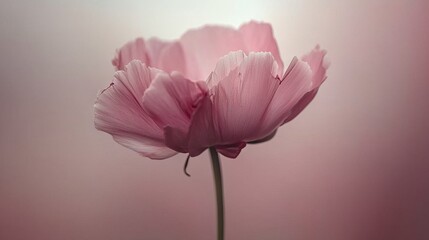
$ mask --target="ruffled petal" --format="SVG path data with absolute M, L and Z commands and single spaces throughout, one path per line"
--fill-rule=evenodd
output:
M 116 71 L 113 81 L 109 87 L 100 93 L 95 104 L 95 127 L 99 130 L 106 132 L 112 135 L 115 140 L 122 145 L 153 159 L 161 159 L 169 157 L 177 153 L 164 145 L 164 136 L 163 131 L 154 121 L 143 107 L 142 98 L 151 82 L 161 71 L 147 67 L 136 59 L 126 66 L 124 71 Z
M 133 41 L 131 41 L 127 43 L 122 47 L 116 51 L 116 54 L 113 60 L 112 59 L 112 64 L 115 66 L 116 70 L 124 70 L 125 66 L 133 60 L 140 60 L 140 61 L 149 65 L 149 59 L 147 53 L 146 46 L 145 42 L 143 38 L 138 38 Z
M 240 51 L 231 52 L 228 54 L 219 59 L 214 70 L 211 74 L 207 80 L 207 85 L 209 89 L 213 88 L 215 86 L 222 80 L 228 76 L 230 72 L 240 66 L 240 65 L 246 56 L 244 52 L 240 50 Z
M 257 52 L 263 51 L 272 53 L 279 67 L 279 75 L 282 71 L 283 65 L 273 33 L 271 26 L 265 23 L 260 23 L 252 21 L 243 25 L 238 29 L 234 29 L 229 27 L 215 26 L 208 26 L 188 31 L 177 41 L 173 41 L 169 42 L 160 40 L 156 38 L 152 38 L 147 41 L 141 38 L 129 42 L 117 51 L 116 55 L 112 62 L 117 69 L 122 70 L 126 64 L 135 59 L 139 60 L 145 63 L 149 66 L 159 68 L 166 72 L 179 71 L 186 77 L 194 81 L 199 81 L 206 80 L 220 58 L 232 51 L 242 50 L 244 53 Z
M 192 82 L 178 74 L 171 75 L 164 73 L 159 73 L 143 96 L 143 101 L 144 107 L 153 119 L 158 123 L 161 128 L 168 126 L 187 132 L 189 127 L 192 114 L 198 106 L 200 102 L 207 92 L 206 86 L 204 82 Z
M 273 57 L 270 53 L 250 53 L 249 57 L 245 57 L 240 66 L 231 71 L 226 78 L 220 81 L 218 85 L 212 89 L 213 99 L 213 119 L 215 131 L 219 132 L 221 144 L 232 144 L 243 141 L 247 142 L 257 140 L 264 137 L 273 131 L 261 135 L 259 128 L 262 123 L 265 112 L 280 83 L 280 79 L 276 78 L 277 69 L 277 65 Z
M 187 65 L 184 56 L 183 48 L 179 42 L 172 42 L 163 48 L 161 52 L 159 54 L 159 58 L 155 65 L 155 63 L 154 62 L 154 66 L 166 72 L 170 73 L 174 71 L 180 72 L 182 74 L 186 76 L 187 75 L 186 68 Z
M 245 48 L 247 53 L 252 52 L 271 52 L 271 53 L 278 64 L 279 68 L 279 73 L 281 76 L 283 69 L 283 64 L 277 43 L 274 37 L 272 28 L 270 24 L 261 22 L 252 21 L 242 25 L 239 29 L 245 44 Z
M 161 129 L 165 129 L 165 137 L 167 146 L 181 152 L 186 152 L 187 137 L 192 117 L 195 111 L 199 106 L 201 101 L 207 94 L 207 88 L 205 82 L 192 82 L 177 73 L 170 74 L 162 73 L 157 75 L 157 76 L 145 93 L 143 100 L 144 107 L 150 115 L 156 122 Z
M 327 77 L 326 74 L 326 70 L 328 69 L 329 65 L 328 61 L 325 58 L 327 52 L 325 50 L 321 49 L 319 45 L 317 45 L 311 52 L 307 54 L 302 57 L 302 61 L 306 62 L 310 67 L 312 71 L 312 89 L 315 89 L 319 87 Z
M 328 67 L 328 64 L 325 59 L 326 52 L 325 50 L 321 50 L 319 46 L 317 46 L 309 53 L 302 57 L 302 61 L 306 62 L 310 66 L 312 73 L 312 83 L 309 91 L 306 93 L 304 95 L 292 109 L 290 115 L 285 119 L 284 123 L 291 121 L 311 102 L 316 95 L 320 86 L 326 78 L 326 71 Z
M 177 41 L 168 42 L 160 40 L 156 38 L 152 38 L 146 41 L 142 38 L 138 38 L 135 40 L 129 42 L 119 49 L 117 51 L 112 63 L 116 68 L 118 70 L 123 70 L 126 65 L 133 60 L 139 60 L 148 66 L 157 68 L 169 73 L 175 71 L 181 72 L 182 74 L 186 75 L 186 63 L 184 57 L 184 53 L 181 44 Z
M 161 40 L 157 38 L 154 37 L 149 39 L 145 42 L 148 59 L 149 61 L 145 63 L 149 66 L 154 67 L 161 69 L 165 71 L 165 70 L 159 67 L 159 63 L 161 58 L 161 54 L 164 50 L 165 49 L 172 44 L 172 42 Z
M 262 124 L 260 130 L 262 132 L 270 132 L 278 128 L 291 113 L 291 109 L 295 106 L 304 94 L 309 91 L 311 84 L 311 70 L 307 63 L 301 61 L 296 58 L 294 58 L 287 71 L 271 102 L 268 107 Z
M 228 27 L 214 26 L 206 26 L 201 28 L 188 31 L 181 37 L 180 42 L 183 48 L 187 65 L 187 77 L 195 81 L 201 81 L 206 80 L 220 58 L 230 52 L 242 49 L 245 47 L 241 34 L 236 30 Z

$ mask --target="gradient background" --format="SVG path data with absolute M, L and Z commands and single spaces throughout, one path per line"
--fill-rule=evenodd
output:
M 283 239 L 292 240 L 418 240 L 429 239 L 429 27 L 429 2 L 425 0 L 329 1 L 227 1 L 203 2 L 195 0 L 172 2 L 165 0 L 137 1 L 18 1 L 2 0 L 0 7 L 0 240 L 28 239 L 37 240 L 184 239 L 215 239 L 215 202 L 210 163 L 207 152 L 191 160 L 189 169 L 192 178 L 185 177 L 182 169 L 186 154 L 180 154 L 166 161 L 148 160 L 114 142 L 108 134 L 96 131 L 93 125 L 93 104 L 98 91 L 108 85 L 114 73 L 110 62 L 117 47 L 138 36 L 158 36 L 165 39 L 177 38 L 188 29 L 210 23 L 237 26 L 251 19 L 264 20 L 272 24 L 285 64 L 295 55 L 303 55 L 318 43 L 327 50 L 331 64 L 327 80 L 310 106 L 296 119 L 279 130 L 277 136 L 270 142 L 245 148 L 237 160 L 223 159 L 226 213 L 226 239 L 269 240 Z

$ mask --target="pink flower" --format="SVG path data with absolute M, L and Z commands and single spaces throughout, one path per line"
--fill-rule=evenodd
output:
M 247 143 L 263 141 L 271 138 L 280 126 L 296 117 L 309 103 L 315 96 L 321 83 L 325 80 L 326 64 L 324 60 L 325 52 L 318 47 L 300 59 L 294 58 L 287 70 L 283 72 L 283 65 L 270 24 L 251 22 L 241 26 L 238 30 L 225 27 L 209 26 L 187 32 L 177 41 L 167 43 L 153 38 L 146 42 L 141 38 L 127 44 L 118 51 L 113 63 L 118 69 L 110 86 L 100 94 L 95 104 L 95 125 L 97 129 L 110 133 L 117 142 L 152 159 L 164 159 L 179 152 L 188 153 L 192 156 L 197 156 L 209 147 L 215 147 L 221 154 L 235 159 Z

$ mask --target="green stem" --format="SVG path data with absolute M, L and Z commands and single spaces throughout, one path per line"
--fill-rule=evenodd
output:
M 222 176 L 221 171 L 221 167 L 218 154 L 215 148 L 211 146 L 210 151 L 210 152 L 212 163 L 214 179 L 216 192 L 217 206 L 217 239 L 220 240 L 224 240 L 224 212 L 223 193 Z

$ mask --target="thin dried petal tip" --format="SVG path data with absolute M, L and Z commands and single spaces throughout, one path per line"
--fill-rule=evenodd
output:
M 187 171 L 188 164 L 191 156 L 188 154 L 188 155 L 185 162 L 184 167 L 184 169 L 183 169 L 186 176 L 191 177 L 191 176 Z

